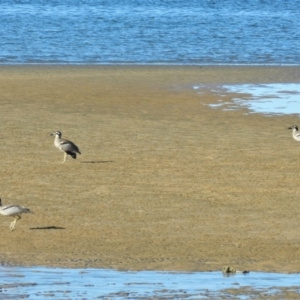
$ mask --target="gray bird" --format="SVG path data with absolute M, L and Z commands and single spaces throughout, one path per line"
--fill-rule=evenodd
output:
M 81 154 L 78 147 L 72 142 L 68 140 L 64 139 L 61 138 L 62 135 L 60 131 L 57 131 L 49 135 L 53 136 L 53 135 L 55 136 L 54 143 L 55 147 L 64 152 L 64 158 L 63 163 L 65 163 L 67 158 L 67 155 L 71 156 L 74 159 L 76 159 L 76 153 Z
M 10 227 L 9 225 L 10 230 L 13 230 L 18 220 L 21 219 L 21 214 L 26 213 L 33 213 L 28 208 L 18 205 L 13 204 L 7 205 L 2 206 L 2 202 L 0 197 L 0 214 L 4 216 L 10 216 L 14 218 L 14 221 L 11 222 Z
M 290 127 L 287 129 L 291 129 L 293 130 L 292 133 L 293 138 L 297 141 L 300 141 L 300 132 L 298 132 L 298 126 L 296 125 L 294 125 Z

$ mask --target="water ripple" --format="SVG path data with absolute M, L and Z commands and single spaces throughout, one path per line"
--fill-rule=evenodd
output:
M 201 2 L 194 0 L 183 2 L 179 0 L 157 1 L 145 1 L 131 0 L 119 1 L 97 0 L 75 1 L 66 0 L 63 5 L 61 1 L 21 1 L 5 0 L 0 2 L 0 63 L 56 62 L 67 63 L 140 63 L 184 64 L 300 64 L 300 57 L 298 51 L 300 47 L 300 11 L 295 9 L 295 4 L 291 1 L 265 1 L 238 2 L 231 0 L 219 2 L 206 0 Z

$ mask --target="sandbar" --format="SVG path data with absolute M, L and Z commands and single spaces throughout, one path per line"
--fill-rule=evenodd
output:
M 241 270 L 284 272 L 298 272 L 300 261 L 300 232 L 299 145 L 293 140 L 287 127 L 299 123 L 298 115 L 265 116 L 258 114 L 247 114 L 246 108 L 230 111 L 210 108 L 208 104 L 216 102 L 219 97 L 210 91 L 217 84 L 300 82 L 300 67 L 280 66 L 170 66 L 23 65 L 18 66 L 2 65 L 0 69 L 1 154 L 0 167 L 1 188 L 0 193 L 3 204 L 16 203 L 30 208 L 35 214 L 22 215 L 13 232 L 8 229 L 12 218 L 1 216 L 0 263 L 21 266 L 42 266 L 84 268 L 110 268 L 124 270 L 161 270 L 194 271 L 221 270 L 226 264 Z M 83 154 L 62 164 L 64 154 L 55 148 L 50 133 L 59 130 L 63 136 L 77 144 Z M 199 84 L 206 85 L 208 90 L 200 94 L 192 87 Z M 231 101 L 235 94 L 228 94 L 224 100 Z

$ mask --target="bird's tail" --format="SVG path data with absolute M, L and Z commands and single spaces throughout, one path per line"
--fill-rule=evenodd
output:
M 69 151 L 65 152 L 74 159 L 76 159 L 76 153 L 74 153 Z

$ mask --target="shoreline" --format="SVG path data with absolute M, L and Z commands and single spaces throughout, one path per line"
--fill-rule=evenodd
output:
M 299 226 L 299 193 L 294 183 L 299 173 L 295 161 L 299 152 L 299 147 L 286 128 L 298 122 L 298 116 L 288 115 L 267 117 L 257 114 L 245 115 L 246 109 L 227 111 L 209 108 L 207 104 L 214 103 L 219 98 L 208 89 L 220 83 L 254 83 L 299 82 L 300 67 L 267 67 L 131 66 L 0 66 L 0 97 L 2 133 L 0 171 L 2 204 L 15 203 L 29 208 L 36 214 L 23 216 L 12 233 L 8 227 L 12 220 L 1 216 L 0 223 L 2 235 L 0 261 L 16 266 L 43 266 L 77 268 L 107 268 L 121 270 L 158 270 L 197 271 L 220 270 L 225 264 L 235 268 L 268 272 L 298 273 L 300 237 L 297 230 Z M 65 165 L 61 163 L 63 156 L 54 146 L 49 134 L 59 129 L 65 137 L 78 145 L 82 154 L 74 161 L 70 157 Z M 201 96 L 192 89 L 193 84 L 207 84 L 208 88 Z M 221 100 L 230 101 L 236 96 L 232 92 Z

